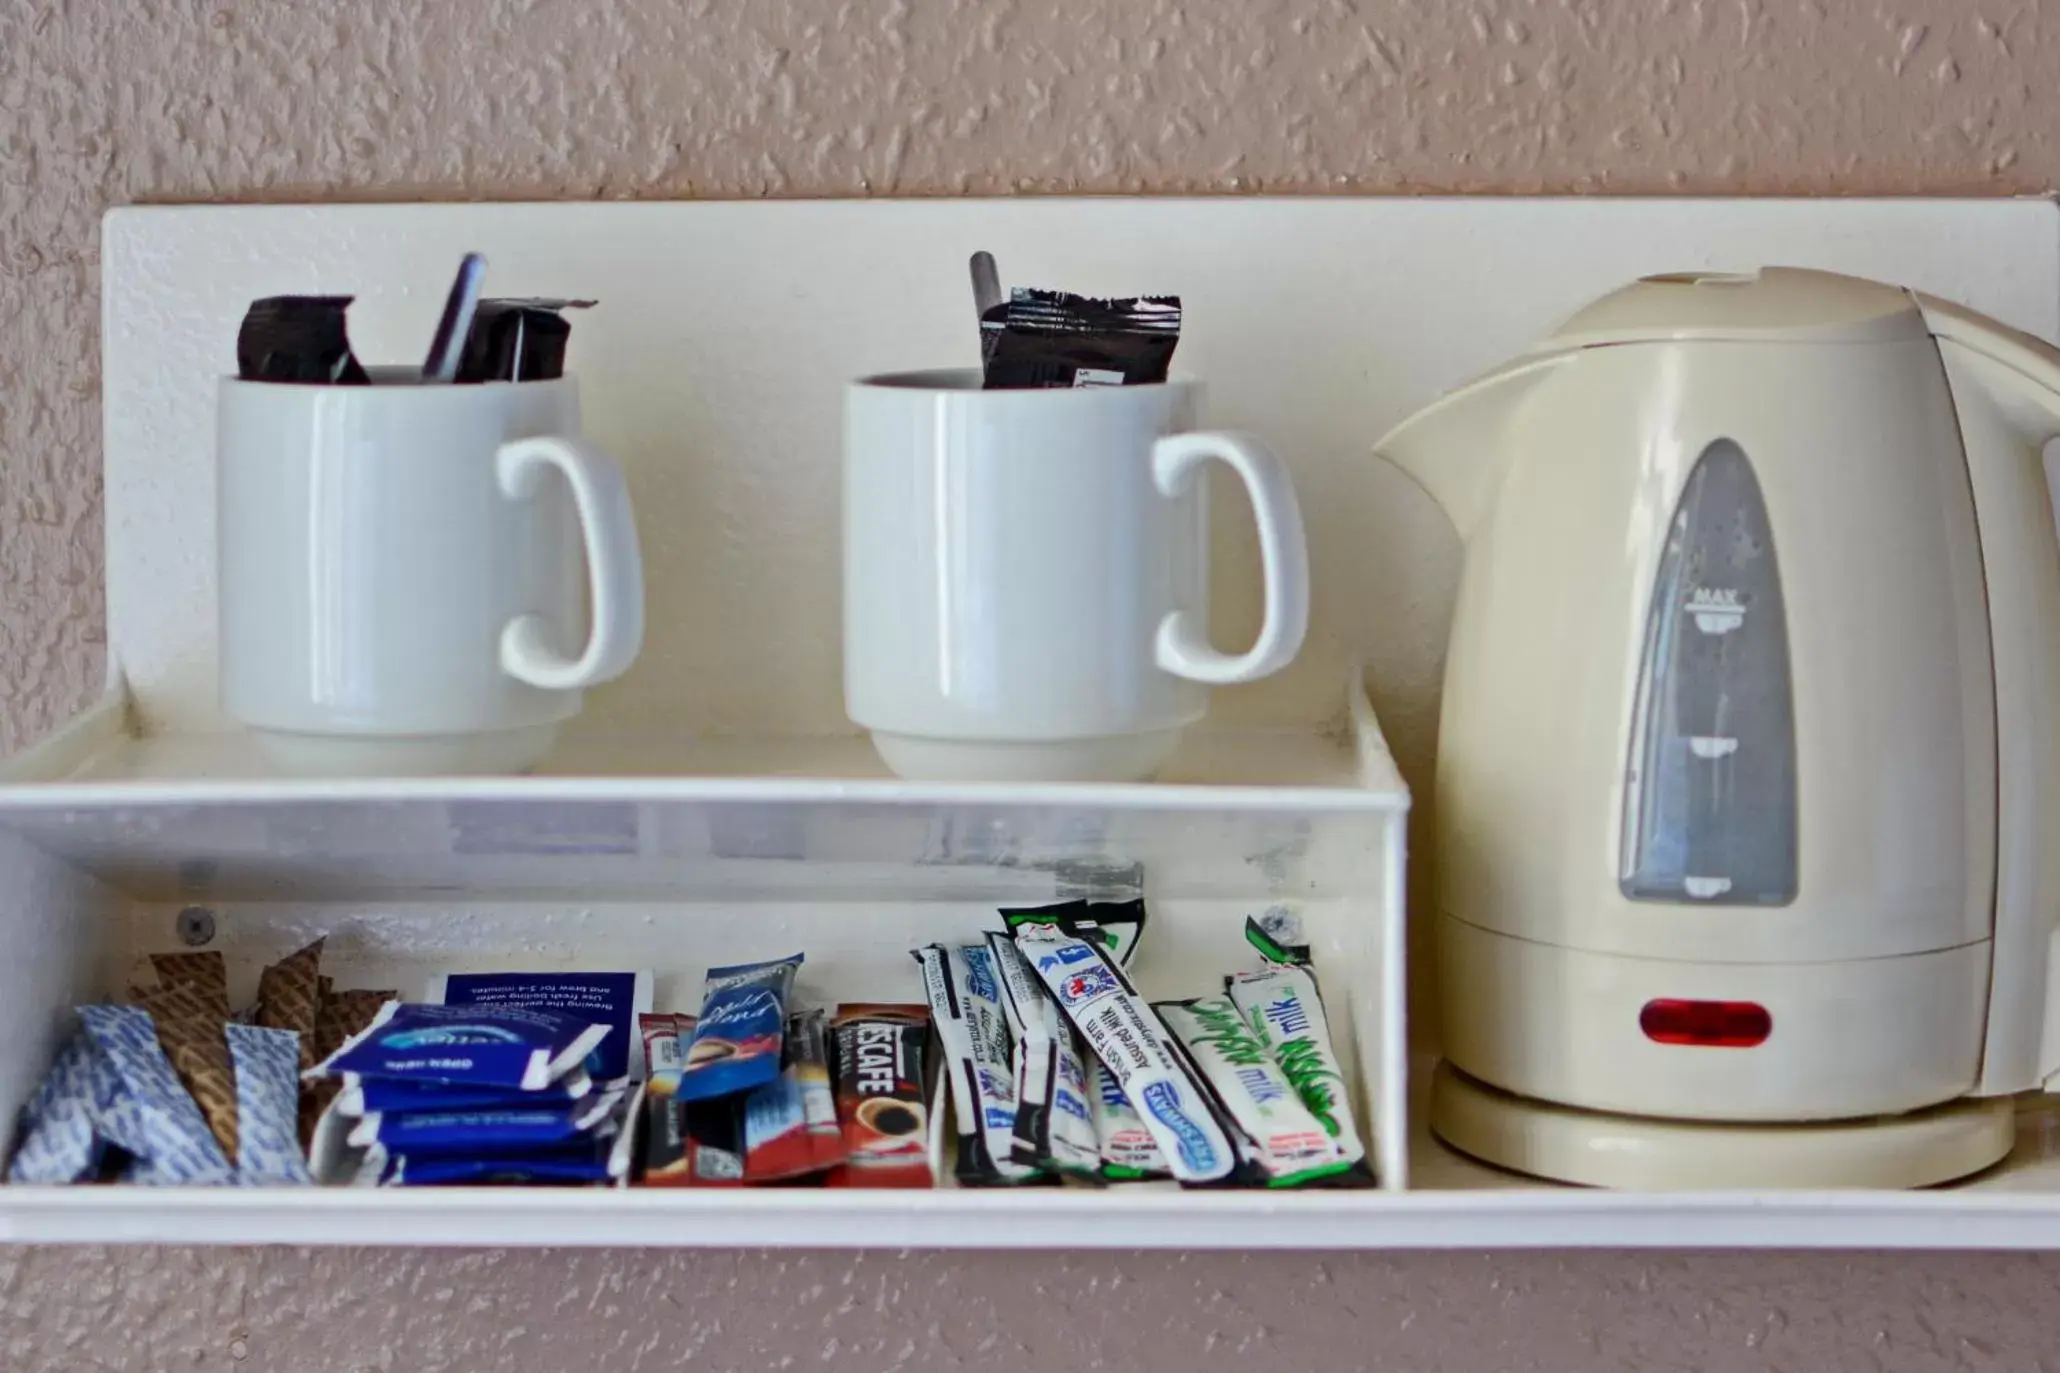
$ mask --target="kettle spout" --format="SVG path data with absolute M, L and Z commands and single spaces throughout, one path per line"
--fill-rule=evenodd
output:
M 1441 507 L 1463 540 L 1468 540 L 1493 503 L 1511 453 L 1507 432 L 1510 415 L 1518 401 L 1573 353 L 1555 354 L 1518 360 L 1459 387 L 1400 423 L 1375 445 L 1375 455 L 1398 466 Z

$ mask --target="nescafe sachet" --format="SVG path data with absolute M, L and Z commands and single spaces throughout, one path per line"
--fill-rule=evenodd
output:
M 829 1175 L 829 1186 L 872 1188 L 928 1188 L 935 1185 L 928 1154 L 928 1116 L 930 1015 L 923 1005 L 858 1003 L 839 1006 L 830 1026 L 837 1109 L 848 1152 L 847 1162 Z

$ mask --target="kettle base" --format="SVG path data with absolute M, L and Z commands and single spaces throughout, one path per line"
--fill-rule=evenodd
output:
M 1769 1124 L 1699 1123 L 1588 1111 L 1518 1096 L 1483 1084 L 1441 1060 L 1435 1068 L 1431 1094 L 1431 1129 L 1445 1145 L 1495 1166 L 1548 1179 L 1595 1187 L 1642 1190 L 1810 1189 L 1843 1188 L 1904 1189 L 1950 1182 L 1993 1166 L 2009 1153 L 2014 1139 L 2014 1102 L 2009 1098 L 1965 1098 L 1908 1114 L 1852 1120 Z

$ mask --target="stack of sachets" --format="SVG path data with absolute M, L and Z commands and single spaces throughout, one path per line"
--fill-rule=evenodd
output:
M 240 1017 L 231 1013 L 225 962 L 217 951 L 154 955 L 155 983 L 130 988 L 131 1005 L 80 1006 L 78 1028 L 23 1111 L 20 1142 L 7 1175 L 15 1183 L 122 1181 L 153 1185 L 291 1185 L 311 1182 L 297 1133 L 297 1074 L 313 1017 L 318 941 L 263 972 L 258 1004 Z
M 411 1185 L 462 1183 L 607 1183 L 624 1179 L 629 1165 L 628 1110 L 638 1054 L 628 1028 L 650 997 L 649 974 L 506 974 L 452 975 L 432 983 L 432 1003 L 388 1003 L 368 1028 L 311 1069 L 309 1077 L 337 1083 L 332 1126 L 355 1151 L 350 1179 L 362 1184 Z
M 848 1146 L 839 1123 L 829 1061 L 827 1017 L 821 1009 L 791 1010 L 795 974 L 804 958 L 797 956 L 707 970 L 699 1016 L 645 1017 L 645 1037 L 653 1064 L 642 1181 L 649 1186 L 718 1186 L 818 1180 L 847 1160 Z M 660 1074 L 660 1061 L 677 1066 Z
M 352 296 L 275 296 L 252 301 L 240 326 L 237 344 L 238 376 L 245 381 L 352 386 L 374 385 L 373 376 L 356 356 L 349 341 L 346 316 Z M 461 383 L 546 380 L 562 377 L 570 326 L 563 311 L 592 307 L 593 300 L 515 298 L 478 300 L 453 374 L 441 379 Z
M 1183 1184 L 1248 1186 L 1367 1185 L 1371 1182 L 1306 950 L 1289 917 L 1248 922 L 1248 936 L 1267 961 L 1261 971 L 1231 974 L 1220 994 L 1151 1004 L 1139 995 L 1126 970 L 1146 920 L 1143 902 L 1074 903 L 1001 913 L 1008 929 L 969 946 L 934 945 L 915 951 L 943 1048 L 958 1136 L 956 1177 L 963 1186 L 1065 1180 L 1103 1182 L 1169 1175 Z
M 1128 963 L 1142 935 L 1147 912 L 1142 901 L 1093 903 L 1078 901 L 1051 907 L 1001 910 L 1008 931 L 991 933 L 982 943 L 959 946 L 932 945 L 914 951 L 943 1052 L 958 1136 L 956 1179 L 961 1186 L 1009 1185 L 1070 1178 L 1083 1181 L 1162 1176 L 1168 1171 L 1163 1158 L 1113 1083 L 1091 1075 L 1098 1067 L 1016 943 L 1019 929 L 1065 923 L 1103 942 L 1118 961 Z

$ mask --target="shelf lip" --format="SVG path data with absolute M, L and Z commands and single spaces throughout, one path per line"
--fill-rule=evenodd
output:
M 168 1189 L 139 1194 L 135 1189 L 8 1187 L 0 1190 L 0 1242 L 490 1246 L 784 1247 L 972 1249 L 1181 1249 L 1740 1248 L 2043 1249 L 2060 1247 L 2060 1194 L 1824 1192 L 1774 1193 L 1377 1192 L 1346 1194 L 1041 1192 L 1033 1199 L 1006 1192 L 895 1192 L 464 1189 Z
M 343 803 L 375 804 L 483 801 L 544 804 L 587 802 L 698 804 L 846 804 L 946 808 L 993 807 L 1150 812 L 1226 812 L 1402 814 L 1410 809 L 1410 791 L 1397 771 L 1356 667 L 1346 676 L 1343 727 L 1228 731 L 1225 735 L 1259 743 L 1271 738 L 1322 739 L 1333 756 L 1325 781 L 1188 780 L 1139 782 L 947 782 L 824 773 L 576 773 L 518 776 L 337 778 L 165 776 L 120 777 L 63 775 L 91 751 L 133 740 L 134 700 L 119 677 L 101 700 L 42 742 L 0 762 L 0 814 L 59 809 Z
M 858 803 L 888 805 L 993 806 L 1160 811 L 1264 811 L 1402 813 L 1410 808 L 1408 791 L 1344 786 L 1177 783 L 934 783 L 868 778 L 601 777 L 293 779 L 157 781 L 57 781 L 0 784 L 0 811 L 136 806 L 269 804 L 303 802 L 438 802 L 473 800 L 550 803 L 579 801 L 745 803 Z

